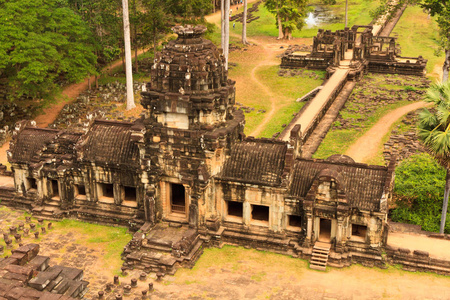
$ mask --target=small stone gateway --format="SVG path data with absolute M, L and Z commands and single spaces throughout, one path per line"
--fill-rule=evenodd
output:
M 127 225 L 136 232 L 124 252 L 123 272 L 132 269 L 158 273 L 160 277 L 174 273 L 179 266 L 191 267 L 201 254 L 204 247 L 220 246 L 225 243 L 262 249 L 304 258 L 326 257 L 325 262 L 337 266 L 366 261 L 383 266 L 382 252 L 386 241 L 387 203 L 391 196 L 393 180 L 393 163 L 386 167 L 355 163 L 350 157 L 337 155 L 323 161 L 301 158 L 302 136 L 300 125 L 293 126 L 287 141 L 246 137 L 243 132 L 245 121 L 243 113 L 235 108 L 235 82 L 228 78 L 224 58 L 213 44 L 201 37 L 206 30 L 204 26 L 178 26 L 173 29 L 179 38 L 168 43 L 156 57 L 152 70 L 152 78 L 140 100 L 146 111 L 142 118 L 132 123 L 96 120 L 91 122 L 85 131 L 62 131 L 38 128 L 29 122 L 20 122 L 16 126 L 8 155 L 14 172 L 15 189 L 7 192 L 2 204 L 31 208 L 34 215 L 54 219 L 70 216 L 94 222 Z M 311 265 L 323 270 L 325 263 Z

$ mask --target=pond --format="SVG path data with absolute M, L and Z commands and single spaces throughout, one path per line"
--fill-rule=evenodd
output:
M 305 18 L 306 27 L 308 28 L 312 28 L 321 26 L 325 24 L 338 23 L 342 23 L 343 21 L 343 16 L 339 15 L 337 15 L 330 9 L 324 6 L 316 5 L 314 5 L 313 7 L 312 5 L 313 11 L 308 13 L 306 20 Z

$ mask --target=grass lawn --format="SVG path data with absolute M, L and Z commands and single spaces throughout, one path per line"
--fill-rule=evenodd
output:
M 439 47 L 438 40 L 439 38 L 438 27 L 434 19 L 429 17 L 419 6 L 410 6 L 405 11 L 403 15 L 391 34 L 391 36 L 398 38 L 396 42 L 400 44 L 402 50 L 401 52 L 402 56 L 411 57 L 416 57 L 421 55 L 428 60 L 427 67 L 427 72 L 429 76 L 435 79 L 440 79 L 441 77 L 438 72 L 442 72 L 442 67 L 444 60 L 444 56 L 442 52 L 437 57 L 435 54 Z
M 229 69 L 229 77 L 236 81 L 236 102 L 244 106 L 253 108 L 254 110 L 246 114 L 246 121 L 245 132 L 248 136 L 259 125 L 271 108 L 271 101 L 275 101 L 275 107 L 276 111 L 271 121 L 257 137 L 271 137 L 275 133 L 283 130 L 282 125 L 288 123 L 292 118 L 292 114 L 299 110 L 304 104 L 295 102 L 296 99 L 302 96 L 314 88 L 322 84 L 325 72 L 304 70 L 301 76 L 289 77 L 282 77 L 278 75 L 279 65 L 274 65 L 260 64 L 261 60 L 260 49 L 256 47 L 251 47 L 246 51 L 234 51 L 230 53 L 230 61 L 237 63 L 237 66 Z M 252 76 L 257 80 L 255 81 Z

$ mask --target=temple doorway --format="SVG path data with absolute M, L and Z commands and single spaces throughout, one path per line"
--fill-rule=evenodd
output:
M 329 219 L 325 219 L 321 218 L 320 220 L 320 224 L 319 229 L 320 230 L 319 234 L 319 238 L 318 240 L 322 242 L 330 242 L 331 240 L 331 220 Z
M 186 199 L 185 188 L 184 186 L 180 184 L 176 184 L 172 183 L 171 185 L 170 196 L 171 213 L 187 214 L 186 213 Z

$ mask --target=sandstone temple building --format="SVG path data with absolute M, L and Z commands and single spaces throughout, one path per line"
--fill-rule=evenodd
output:
M 311 265 L 321 270 L 327 263 L 342 266 L 357 262 L 369 262 L 373 265 L 381 262 L 382 249 L 387 237 L 387 204 L 390 198 L 393 181 L 393 162 L 387 167 L 356 163 L 348 156 L 336 155 L 324 160 L 302 158 L 302 132 L 298 125 L 291 130 L 289 141 L 246 137 L 243 132 L 245 121 L 243 111 L 235 109 L 235 82 L 228 78 L 223 56 L 211 42 L 202 38 L 205 27 L 178 26 L 173 29 L 179 36 L 156 55 L 151 79 L 141 97 L 146 115 L 132 123 L 93 119 L 81 132 L 38 128 L 31 122 L 17 123 L 8 158 L 14 173 L 15 191 L 1 203 L 32 209 L 33 213 L 51 218 L 73 217 L 96 222 L 128 225 L 138 230 L 124 253 L 125 267 L 172 272 L 180 265 L 193 264 L 205 246 L 220 246 L 225 243 L 243 245 L 311 259 Z

